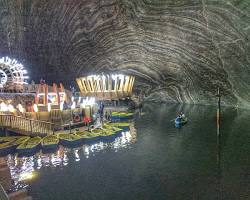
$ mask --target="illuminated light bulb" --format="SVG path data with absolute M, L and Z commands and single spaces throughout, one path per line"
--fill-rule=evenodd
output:
M 51 103 L 48 103 L 48 112 L 52 111 L 51 110 Z
M 3 101 L 0 105 L 0 111 L 5 112 L 9 111 L 8 110 L 8 107 Z
M 117 76 L 121 79 L 124 79 L 124 75 L 121 74 Z
M 14 109 L 13 105 L 9 104 L 8 106 L 8 110 L 11 112 L 15 112 L 15 107 Z
M 17 107 L 18 109 L 21 113 L 24 113 L 24 109 L 22 105 L 20 104 L 19 103 Z
M 118 75 L 111 75 L 112 79 L 115 80 L 116 80 L 117 76 Z
M 38 108 L 37 104 L 33 104 L 35 105 L 33 107 L 35 112 L 38 112 Z
M 63 108 L 64 103 L 62 101 L 60 104 L 60 109 L 62 112 Z

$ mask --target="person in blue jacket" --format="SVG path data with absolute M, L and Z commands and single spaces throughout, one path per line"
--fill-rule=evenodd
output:
M 178 123 L 181 123 L 181 119 L 182 119 L 180 115 L 178 115 L 175 121 Z
M 103 123 L 104 109 L 104 105 L 102 101 L 99 108 L 100 120 L 102 125 Z

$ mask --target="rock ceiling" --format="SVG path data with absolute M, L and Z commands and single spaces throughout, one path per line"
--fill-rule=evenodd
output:
M 0 0 L 0 55 L 14 57 L 24 64 L 28 69 L 32 78 L 37 80 L 43 77 L 49 81 L 63 81 L 68 84 L 77 77 L 97 72 L 118 72 L 136 75 L 136 87 L 141 90 L 148 100 L 181 102 L 206 104 L 216 102 L 215 96 L 218 86 L 221 90 L 223 103 L 230 105 L 250 106 L 250 49 L 249 45 L 250 29 L 250 0 L 244 0 Z

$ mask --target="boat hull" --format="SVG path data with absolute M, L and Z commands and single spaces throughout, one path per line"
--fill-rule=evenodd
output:
M 100 136 L 96 137 L 84 138 L 82 140 L 84 144 L 92 144 L 97 142 L 100 141 Z
M 29 148 L 27 148 L 17 149 L 18 154 L 32 154 L 38 152 L 40 148 L 40 144 L 37 144 L 36 146 Z
M 188 120 L 187 119 L 186 117 L 185 119 L 184 119 L 180 121 L 177 121 L 175 118 L 175 126 L 178 127 L 179 127 L 186 124 Z
M 80 146 L 82 143 L 82 139 L 80 138 L 76 140 L 69 140 L 61 139 L 60 137 L 60 143 L 61 145 L 70 147 L 75 146 Z
M 49 145 L 44 144 L 42 145 L 42 149 L 45 150 L 51 150 L 59 148 L 58 147 L 58 143 L 54 143 L 56 144 L 47 144 Z
M 11 145 L 13 146 L 8 146 L 0 149 L 0 156 L 5 156 L 14 152 L 16 148 L 16 145 Z

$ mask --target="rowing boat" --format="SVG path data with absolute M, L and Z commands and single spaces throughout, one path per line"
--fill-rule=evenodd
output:
M 10 142 L 14 141 L 21 136 L 7 136 L 5 137 L 0 137 L 0 143 Z
M 113 121 L 116 120 L 127 120 L 131 119 L 134 115 L 134 113 L 119 112 L 112 112 L 111 120 Z
M 115 127 L 117 127 L 123 129 L 124 131 L 128 131 L 129 129 L 130 124 L 126 122 L 119 122 L 121 123 L 118 122 L 116 123 L 109 123 L 108 125 Z
M 59 139 L 61 144 L 67 146 L 80 145 L 82 141 L 82 138 L 77 135 L 73 133 L 72 134 L 68 133 L 59 133 L 58 136 Z
M 17 148 L 17 152 L 20 153 L 32 153 L 39 149 L 38 146 L 39 148 L 42 139 L 40 138 L 42 137 L 37 136 L 32 138 L 31 138 L 24 142 L 20 144 Z
M 175 125 L 178 127 L 183 125 L 187 123 L 188 122 L 188 118 L 186 117 L 183 118 L 182 117 L 180 121 L 179 122 L 176 117 L 175 121 Z
M 86 131 L 82 131 L 80 132 L 76 132 L 75 134 L 82 138 L 83 143 L 92 143 L 98 141 L 100 139 L 100 135 L 101 134 L 92 132 Z
M 109 129 L 104 129 L 103 132 L 100 137 L 103 142 L 112 142 L 116 139 L 117 135 L 116 136 L 116 131 Z
M 42 143 L 40 144 L 42 144 L 42 148 L 46 150 L 51 149 L 56 149 L 58 147 L 59 139 L 57 135 L 49 135 L 47 136 L 42 139 Z
M 6 137 L 5 139 L 1 138 L 3 142 L 4 141 L 6 142 L 1 143 L 0 146 L 0 155 L 5 155 L 11 153 L 15 150 L 17 146 L 27 141 L 30 137 L 26 136 L 16 136 L 12 137 Z

